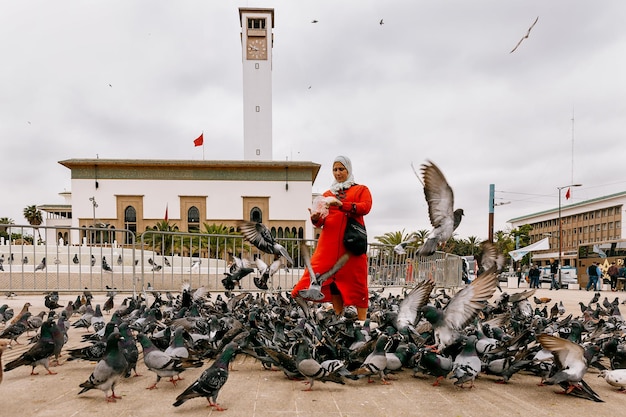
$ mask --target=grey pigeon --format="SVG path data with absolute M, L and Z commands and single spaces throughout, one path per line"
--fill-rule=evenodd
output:
M 246 240 L 262 251 L 271 254 L 279 254 L 284 257 L 289 265 L 293 265 L 293 261 L 286 249 L 276 241 L 267 227 L 259 222 L 255 222 L 242 220 L 237 223 L 238 227 L 243 234 Z
M 73 264 L 79 264 L 80 262 L 77 254 L 76 253 L 72 259 Z
M 113 271 L 112 267 L 109 265 L 107 261 L 105 256 L 103 256 L 102 259 L 102 268 L 104 271 L 111 272 Z
M 142 347 L 144 363 L 148 369 L 156 374 L 157 378 L 155 382 L 146 389 L 156 389 L 158 384 L 162 377 L 170 377 L 169 382 L 176 386 L 177 381 L 181 380 L 180 375 L 185 369 L 181 360 L 170 355 L 158 349 L 146 335 L 141 332 L 138 336 L 138 340 Z
M 435 252 L 439 244 L 443 244 L 452 236 L 454 231 L 458 226 L 464 213 L 462 209 L 454 209 L 454 198 L 452 189 L 448 184 L 443 174 L 437 166 L 428 160 L 421 168 L 423 179 L 425 197 L 427 201 L 430 221 L 433 228 L 423 246 L 416 252 L 420 256 L 430 256 Z
M 98 389 L 104 392 L 106 401 L 113 402 L 123 397 L 116 396 L 115 391 L 115 387 L 120 378 L 123 376 L 127 369 L 128 364 L 118 345 L 122 338 L 119 332 L 114 332 L 107 339 L 104 357 L 97 363 L 95 368 L 87 380 L 79 385 L 83 389 L 77 394 L 81 394 L 92 389 Z M 111 395 L 107 395 L 110 389 Z
M 43 257 L 40 263 L 36 266 L 35 271 L 36 272 L 42 270 L 44 270 L 46 267 L 46 257 Z
M 423 306 L 422 311 L 424 316 L 432 325 L 437 351 L 442 353 L 445 348 L 457 343 L 462 335 L 462 329 L 475 319 L 479 312 L 483 309 L 485 304 L 492 296 L 495 291 L 498 280 L 493 268 L 482 274 L 454 295 L 442 310 L 432 305 Z
M 382 384 L 390 384 L 387 379 L 384 372 L 387 365 L 386 350 L 390 341 L 388 336 L 385 334 L 381 334 L 376 341 L 374 351 L 368 355 L 360 367 L 350 373 L 355 376 L 362 377 L 367 376 L 370 384 L 372 381 L 372 376 L 377 375 L 379 376 Z
M 213 407 L 216 411 L 226 410 L 216 402 L 219 392 L 228 379 L 228 369 L 230 362 L 234 357 L 238 348 L 237 343 L 231 342 L 226 344 L 220 354 L 210 367 L 205 370 L 197 380 L 178 396 L 172 406 L 178 407 L 188 400 L 193 398 L 202 397 L 206 398 L 209 403 L 209 406 Z
M 298 370 L 307 380 L 308 387 L 304 391 L 311 391 L 313 387 L 315 380 L 319 380 L 322 382 L 330 381 L 340 384 L 346 384 L 343 380 L 342 376 L 339 372 L 345 369 L 345 365 L 337 359 L 324 361 L 324 364 L 320 363 L 312 357 L 309 341 L 303 338 L 298 341 L 295 346 L 295 351 L 296 365 Z M 350 375 L 347 371 L 345 375 Z
M 95 256 L 92 253 L 91 258 L 91 265 L 92 267 L 95 266 L 96 260 Z
M 118 255 L 117 261 L 117 265 L 120 266 L 123 264 L 123 259 L 121 255 L 122 254 Z
M 557 369 L 555 373 L 543 381 L 544 384 L 551 385 L 559 385 L 564 388 L 564 393 L 583 397 L 598 402 L 603 402 L 595 392 L 583 381 L 583 377 L 587 371 L 589 363 L 593 354 L 593 349 L 600 350 L 596 345 L 591 345 L 586 349 L 580 345 L 570 340 L 546 334 L 539 334 L 537 339 L 543 348 L 549 351 L 554 355 L 555 365 Z
M 28 257 L 26 256 L 24 256 L 23 260 L 22 258 L 22 263 L 24 264 L 28 264 L 29 262 Z
M 457 380 L 453 383 L 463 388 L 465 383 L 469 382 L 471 389 L 474 385 L 474 381 L 476 377 L 480 372 L 482 366 L 481 361 L 476 352 L 476 336 L 473 335 L 464 337 L 461 343 L 463 347 L 460 353 L 454 358 L 452 370 L 449 378 Z

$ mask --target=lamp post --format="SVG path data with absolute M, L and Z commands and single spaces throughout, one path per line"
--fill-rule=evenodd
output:
M 96 209 L 98 205 L 95 199 L 95 196 L 89 197 L 89 201 L 92 202 L 93 214 L 93 228 L 96 228 Z M 96 240 L 96 234 L 95 230 L 92 230 L 92 235 L 90 236 L 91 240 L 91 244 L 94 244 Z
M 559 196 L 558 199 L 558 252 L 559 250 L 558 257 L 558 266 L 557 264 L 558 272 L 559 288 L 562 284 L 561 272 L 562 264 L 562 230 L 561 207 L 561 193 L 562 189 L 573 187 L 579 187 L 583 184 L 572 184 L 564 186 L 557 187 Z

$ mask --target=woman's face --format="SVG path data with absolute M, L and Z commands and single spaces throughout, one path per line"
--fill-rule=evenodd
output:
M 340 183 L 345 182 L 347 179 L 349 174 L 347 170 L 343 164 L 339 162 L 334 162 L 333 167 L 333 174 L 336 181 Z

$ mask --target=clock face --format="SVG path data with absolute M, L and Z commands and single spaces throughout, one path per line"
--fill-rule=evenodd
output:
M 254 38 L 248 38 L 247 45 L 247 59 L 254 60 L 267 60 L 267 52 L 266 39 L 263 37 Z

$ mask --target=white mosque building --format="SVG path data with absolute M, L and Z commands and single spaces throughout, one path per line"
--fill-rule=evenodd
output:
M 138 234 L 166 218 L 184 232 L 201 231 L 203 224 L 216 224 L 234 228 L 236 221 L 243 219 L 261 221 L 280 236 L 288 234 L 307 239 L 313 238 L 314 229 L 307 214 L 312 201 L 312 186 L 322 165 L 313 162 L 299 161 L 276 161 L 272 159 L 272 58 L 274 10 L 270 8 L 239 8 L 241 28 L 243 76 L 243 98 L 244 160 L 152 160 L 130 159 L 69 159 L 58 162 L 71 171 L 71 192 L 64 192 L 65 204 L 37 206 L 45 213 L 45 226 L 54 226 L 47 231 L 46 241 L 55 242 L 62 238 L 65 244 L 80 244 L 92 227 L 129 230 Z

